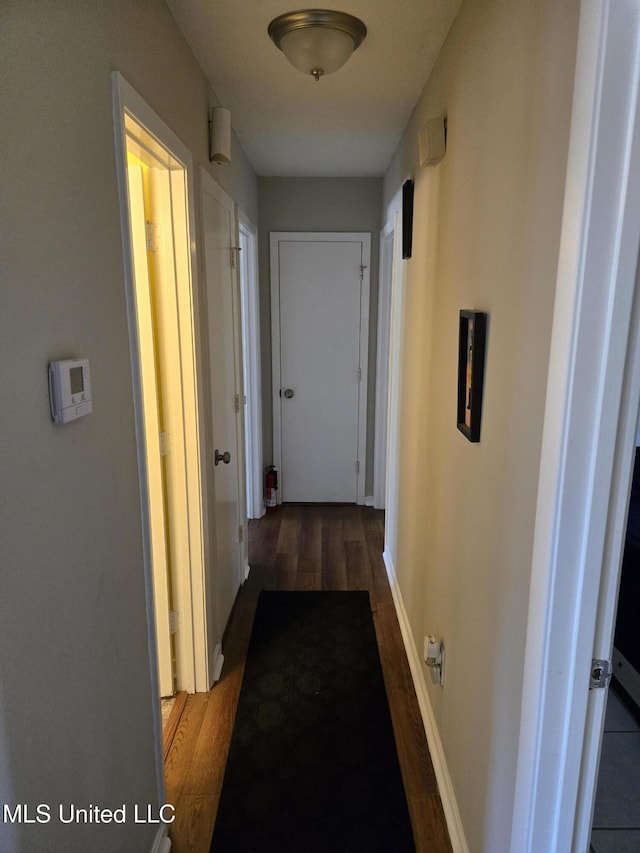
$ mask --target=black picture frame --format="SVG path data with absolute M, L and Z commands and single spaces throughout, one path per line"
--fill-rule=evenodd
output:
M 414 181 L 409 179 L 402 186 L 402 258 L 407 259 L 411 257 L 412 253 L 412 238 L 413 216 L 414 190 Z
M 459 349 L 457 415 L 457 427 L 471 443 L 480 441 L 485 359 L 487 317 L 487 313 L 461 309 L 459 320 Z

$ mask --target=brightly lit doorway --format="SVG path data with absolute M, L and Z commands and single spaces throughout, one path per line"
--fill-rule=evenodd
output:
M 213 627 L 206 609 L 205 545 L 206 537 L 200 437 L 199 382 L 196 363 L 197 343 L 197 293 L 194 280 L 194 243 L 190 232 L 193 217 L 191 154 L 119 74 L 114 71 L 114 118 L 121 145 L 117 146 L 126 287 L 128 305 L 144 542 L 152 675 L 157 698 L 183 690 L 189 693 L 208 690 L 213 661 L 208 661 L 206 635 Z

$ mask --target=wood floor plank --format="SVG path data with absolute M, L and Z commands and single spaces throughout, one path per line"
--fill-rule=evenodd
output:
M 321 551 L 321 587 L 325 590 L 344 591 L 348 589 L 345 548 L 344 543 L 342 519 L 336 512 L 324 512 L 323 517 Z
M 368 590 L 372 599 L 372 605 L 375 606 L 375 591 L 373 583 L 366 544 L 362 541 L 354 541 L 350 540 L 344 542 L 347 580 L 349 590 Z
M 303 590 L 321 590 L 322 531 L 322 519 L 320 509 L 316 507 L 309 507 L 301 514 L 296 589 Z
M 169 836 L 172 842 L 171 853 L 208 853 L 210 848 L 214 824 L 212 815 L 217 807 L 217 803 L 214 804 L 214 797 L 205 795 L 188 795 L 182 802 L 180 808 L 176 810 L 176 818 L 169 831 Z
M 416 853 L 451 853 L 451 847 L 441 802 L 439 795 L 435 794 L 421 794 L 408 797 L 408 806 L 414 830 L 414 838 L 416 845 Z M 415 833 L 415 826 L 420 827 L 420 833 Z
M 343 509 L 343 523 L 344 537 L 345 541 L 365 541 L 364 529 L 362 521 L 362 515 L 361 508 L 354 505 L 346 505 Z
M 182 797 L 198 795 L 213 795 L 219 798 L 235 715 L 242 677 L 242 668 L 227 665 L 227 671 L 210 695 L 195 746 L 188 774 L 183 786 Z
M 181 691 L 176 697 L 166 724 L 163 729 L 163 759 L 166 763 L 173 740 L 178 729 L 182 713 L 186 705 L 188 695 L 185 691 Z
M 165 765 L 167 800 L 176 806 L 176 821 L 171 825 L 172 853 L 209 853 L 249 640 L 259 592 L 263 589 L 369 589 L 375 627 L 401 768 L 418 853 L 451 853 L 451 847 L 413 683 L 382 557 L 384 542 L 384 512 L 358 506 L 320 506 L 284 505 L 249 525 L 249 562 L 252 570 L 236 601 L 224 641 L 225 662 L 221 679 L 210 694 L 189 696 Z
M 284 508 L 281 512 L 281 520 L 276 545 L 276 554 L 297 554 L 299 550 L 300 533 L 301 523 L 299 514 L 291 512 L 289 508 Z
M 322 587 L 321 582 L 321 575 L 320 571 L 301 571 L 299 570 L 296 577 L 295 591 L 320 591 Z
M 275 554 L 273 562 L 273 575 L 272 588 L 281 590 L 294 589 L 296 584 L 296 580 L 298 571 L 298 556 L 296 553 L 290 554 L 286 553 L 282 554 Z
M 189 774 L 190 768 L 210 694 L 202 693 L 188 696 L 180 721 L 165 763 L 165 780 L 168 802 L 173 803 L 177 807 Z
M 267 571 L 271 568 L 272 561 L 276 551 L 276 546 L 279 535 L 280 526 L 274 515 L 274 512 L 268 512 L 259 520 L 251 521 L 248 525 L 248 548 L 251 559 L 250 561 L 251 569 L 258 572 Z

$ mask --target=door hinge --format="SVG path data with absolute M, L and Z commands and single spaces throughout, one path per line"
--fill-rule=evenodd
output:
M 235 412 L 238 413 L 240 412 L 240 396 L 241 395 L 237 394 L 234 397 L 234 404 Z
M 169 433 L 163 431 L 160 434 L 160 455 L 163 457 L 169 455 L 171 452 L 171 442 Z
M 179 613 L 170 609 L 169 614 L 169 630 L 171 635 L 176 634 L 179 630 Z
M 360 470 L 360 462 L 358 461 L 356 461 L 356 473 L 359 474 Z
M 364 272 L 367 267 L 366 265 L 361 265 L 360 268 L 360 279 L 363 280 L 364 276 Z
M 239 541 L 241 544 L 244 540 L 244 529 L 242 524 L 241 526 L 240 524 L 238 533 L 239 537 Z
M 238 256 L 235 254 L 241 252 L 241 247 L 235 246 L 230 247 L 230 251 L 231 267 L 234 268 L 236 267 L 236 257 Z
M 591 662 L 589 689 L 605 688 L 609 685 L 612 675 L 612 662 L 605 659 L 593 659 Z
M 157 224 L 149 221 L 145 222 L 146 246 L 148 252 L 153 252 L 158 251 L 161 246 L 162 236 L 162 228 L 161 224 Z
M 357 370 L 357 381 L 360 382 L 362 378 L 362 371 L 360 367 Z

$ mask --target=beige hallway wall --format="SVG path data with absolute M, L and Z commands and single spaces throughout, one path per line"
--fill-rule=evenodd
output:
M 579 3 L 575 0 L 507 0 L 499 3 L 465 0 L 386 175 L 384 187 L 385 221 L 391 217 L 403 179 L 412 176 L 415 182 L 413 257 L 401 264 L 406 311 L 403 339 L 399 465 L 400 488 L 398 547 L 393 557 L 417 649 L 427 632 L 443 636 L 446 648 L 446 686 L 436 687 L 425 677 L 469 846 L 474 853 L 490 853 L 509 849 L 520 713 L 526 625 L 542 425 L 567 155 Z M 486 311 L 489 315 L 481 442 L 471 445 L 456 428 L 458 317 L 460 309 Z M 425 120 L 444 113 L 448 118 L 447 154 L 438 167 L 419 167 L 417 135 Z

